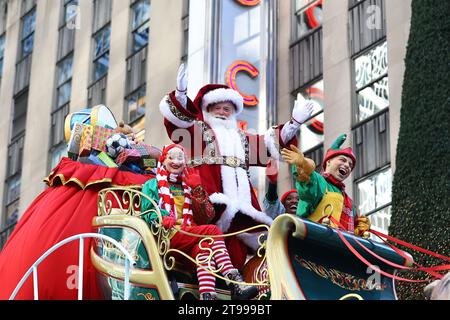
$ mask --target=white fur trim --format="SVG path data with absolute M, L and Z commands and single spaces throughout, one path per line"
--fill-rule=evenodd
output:
M 274 140 L 274 134 L 276 137 L 276 133 L 274 128 L 270 128 L 270 129 L 266 131 L 264 138 L 265 144 L 267 148 L 270 153 L 271 157 L 276 160 L 281 160 L 280 153 L 281 152 L 277 149 L 276 144 Z
M 228 101 L 233 103 L 236 108 L 236 114 L 242 113 L 243 107 L 243 98 L 236 90 L 223 88 L 217 88 L 219 89 L 212 90 L 208 92 L 203 96 L 202 101 L 202 110 L 206 110 L 207 106 L 211 104 Z
M 269 216 L 262 212 L 257 210 L 252 206 L 250 182 L 247 176 L 247 172 L 242 168 L 232 168 L 222 164 L 221 169 L 222 187 L 224 193 L 216 193 L 210 196 L 211 203 L 226 205 L 226 209 L 222 214 L 220 219 L 216 223 L 223 232 L 227 232 L 233 219 L 238 211 L 250 217 L 259 223 L 270 225 L 273 221 Z M 238 131 L 234 128 L 228 128 L 215 122 L 210 124 L 215 133 L 216 140 L 222 156 L 233 156 L 241 159 L 245 159 L 245 151 Z
M 184 121 L 175 116 L 171 110 L 168 102 L 170 98 L 166 95 L 161 101 L 159 107 L 161 113 L 166 119 L 179 128 L 187 129 L 194 125 L 195 121 Z
M 237 235 L 237 239 L 238 238 L 250 248 L 254 251 L 256 252 L 259 248 L 259 242 L 258 242 L 261 235 L 263 234 L 267 235 L 267 231 L 263 231 L 261 232 L 251 233 L 247 232 L 242 234 Z
M 212 204 L 222 204 L 226 206 L 226 207 L 220 218 L 216 223 L 216 224 L 224 233 L 228 231 L 229 228 L 234 217 L 238 210 L 234 205 L 234 201 L 233 203 L 227 196 L 222 193 L 215 193 L 211 195 L 210 196 L 209 198 Z

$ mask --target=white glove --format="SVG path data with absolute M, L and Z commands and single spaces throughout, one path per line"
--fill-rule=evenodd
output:
M 297 99 L 295 102 L 292 114 L 292 118 L 297 127 L 300 127 L 300 125 L 310 118 L 313 113 L 314 109 L 314 104 L 312 100 L 306 100 L 300 93 L 297 95 Z
M 179 68 L 178 70 L 177 81 L 177 85 L 175 93 L 175 95 L 179 103 L 185 108 L 186 108 L 187 104 L 187 80 L 188 78 L 184 63 L 182 63 Z

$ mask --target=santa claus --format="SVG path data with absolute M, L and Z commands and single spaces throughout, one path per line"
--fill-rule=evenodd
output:
M 291 120 L 285 124 L 272 127 L 264 135 L 250 134 L 238 128 L 237 117 L 243 110 L 243 98 L 238 92 L 224 85 L 216 84 L 209 84 L 200 89 L 193 102 L 187 96 L 187 73 L 183 64 L 179 67 L 176 90 L 165 96 L 160 103 L 160 110 L 165 119 L 164 123 L 168 134 L 172 141 L 185 147 L 190 158 L 189 165 L 197 169 L 202 179 L 202 184 L 210 196 L 210 200 L 215 206 L 216 216 L 213 221 L 225 233 L 232 233 L 259 224 L 271 225 L 272 219 L 261 210 L 255 193 L 249 179 L 249 166 L 266 166 L 269 158 L 280 159 L 280 150 L 292 144 L 297 144 L 296 134 L 301 124 L 309 118 L 313 111 L 313 103 L 307 100 L 297 101 L 294 107 Z M 249 248 L 256 250 L 258 246 L 258 232 L 240 234 L 238 237 L 227 238 L 227 245 L 233 262 L 238 269 L 243 266 Z

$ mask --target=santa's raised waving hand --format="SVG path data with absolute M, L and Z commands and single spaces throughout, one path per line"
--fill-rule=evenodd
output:
M 281 136 L 284 142 L 286 143 L 294 137 L 302 124 L 308 120 L 312 115 L 314 111 L 314 102 L 309 99 L 305 99 L 302 94 L 299 93 L 295 101 L 292 113 L 291 121 L 285 124 L 281 132 Z
M 177 77 L 177 85 L 175 93 L 176 98 L 181 105 L 185 108 L 186 108 L 187 102 L 187 89 L 188 75 L 187 70 L 183 62 L 179 67 Z

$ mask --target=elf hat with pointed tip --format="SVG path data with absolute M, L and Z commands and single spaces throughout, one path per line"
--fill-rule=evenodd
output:
M 341 134 L 335 141 L 330 148 L 331 149 L 328 149 L 324 159 L 322 167 L 324 171 L 325 170 L 327 161 L 339 155 L 343 155 L 348 157 L 352 159 L 353 162 L 352 171 L 356 165 L 356 157 L 353 152 L 352 148 L 350 147 L 344 149 L 340 149 L 342 145 L 345 141 L 347 137 L 347 135 L 345 134 Z

